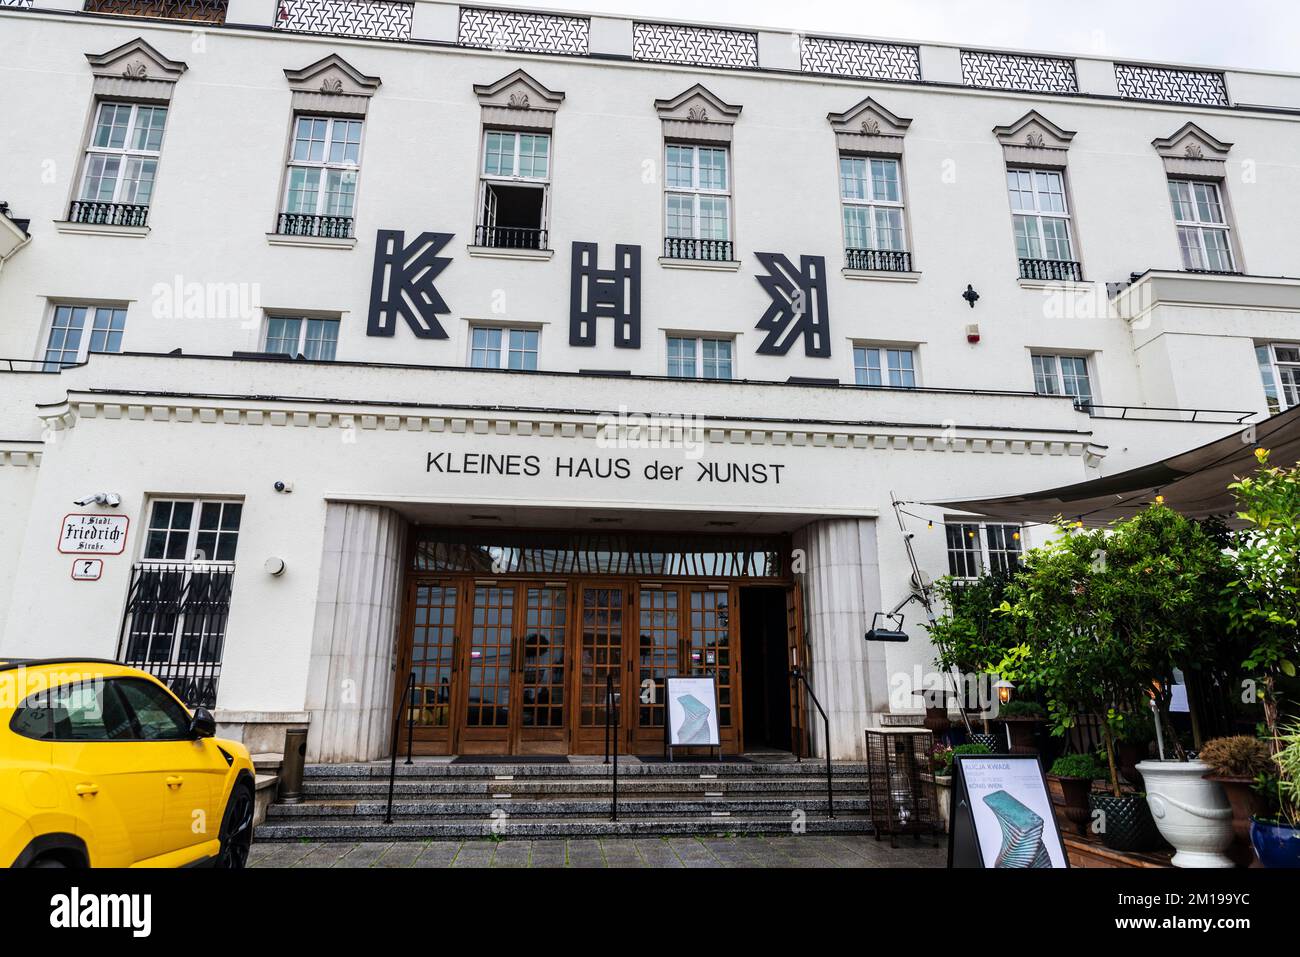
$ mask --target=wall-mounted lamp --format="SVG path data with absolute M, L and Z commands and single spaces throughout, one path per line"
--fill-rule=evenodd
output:
M 996 690 L 999 704 L 1004 705 L 1010 703 L 1015 686 L 1010 682 L 1005 679 L 1001 679 L 993 684 L 993 688 Z
M 265 571 L 272 576 L 277 577 L 281 576 L 286 569 L 286 564 L 284 560 L 278 557 L 270 557 L 265 561 L 264 566 Z
M 876 612 L 873 617 L 872 628 L 866 632 L 864 638 L 868 641 L 901 642 L 908 642 L 908 636 L 902 629 L 904 616 L 900 613 L 894 613 Z M 896 627 L 880 627 L 879 622 L 882 617 L 888 621 Z

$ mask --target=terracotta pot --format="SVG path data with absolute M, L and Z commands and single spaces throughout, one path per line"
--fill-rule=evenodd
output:
M 1074 828 L 1079 835 L 1086 835 L 1088 825 L 1091 815 L 1089 801 L 1092 781 L 1086 778 L 1064 777 L 1056 775 L 1048 775 L 1049 781 L 1054 782 L 1059 786 L 1061 797 L 1059 808 L 1061 814 Z
M 1039 754 L 1037 743 L 1037 728 L 1042 719 L 1026 716 L 1024 717 L 1011 717 L 998 719 L 1006 725 L 1010 736 L 1010 752 L 1014 754 Z
M 1232 818 L 1234 842 L 1227 852 L 1239 867 L 1262 867 L 1254 853 L 1251 841 L 1251 818 L 1261 811 L 1259 798 L 1253 788 L 1254 779 L 1244 776 L 1227 776 L 1207 774 L 1206 779 L 1221 784 L 1232 809 Z
M 1149 747 L 1148 743 L 1120 742 L 1116 745 L 1116 761 L 1117 769 L 1124 781 L 1140 791 L 1145 789 L 1141 774 L 1136 766 L 1148 756 Z

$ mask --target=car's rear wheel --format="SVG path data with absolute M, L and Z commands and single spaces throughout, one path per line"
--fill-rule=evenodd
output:
M 244 780 L 235 784 L 225 812 L 219 834 L 220 852 L 216 867 L 242 869 L 246 866 L 253 835 L 254 797 L 253 790 Z

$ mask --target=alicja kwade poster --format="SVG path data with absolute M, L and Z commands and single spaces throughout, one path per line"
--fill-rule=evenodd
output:
M 669 743 L 670 747 L 689 746 L 720 746 L 715 678 L 711 677 L 670 677 L 666 679 Z
M 1036 755 L 961 755 L 958 759 L 953 795 L 960 795 L 952 826 L 955 837 L 961 830 L 974 837 L 973 846 L 978 849 L 978 860 L 965 865 L 999 869 L 1064 868 L 1068 865 L 1042 769 Z

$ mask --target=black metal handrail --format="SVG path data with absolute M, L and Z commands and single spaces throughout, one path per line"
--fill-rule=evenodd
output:
M 731 261 L 733 256 L 733 243 L 728 240 L 721 240 L 669 237 L 664 240 L 664 258 L 671 259 L 726 262 Z
M 309 214 L 281 213 L 278 218 L 276 231 L 277 235 L 346 239 L 353 238 L 353 218 L 346 216 L 330 216 Z
M 135 227 L 143 227 L 147 225 L 149 210 L 148 204 L 133 204 L 93 201 L 73 201 L 70 206 L 68 218 L 71 223 Z
M 389 780 L 385 824 L 393 824 L 392 813 L 394 797 L 397 756 L 399 747 L 402 712 L 402 707 L 395 707 L 393 731 L 391 743 L 390 775 Z M 413 668 L 409 673 L 405 698 L 408 717 L 408 732 L 406 766 L 412 764 L 412 747 L 415 706 L 415 672 Z
M 612 756 L 612 778 L 611 821 L 618 821 L 618 758 L 619 754 L 618 735 L 619 718 L 618 714 L 619 694 L 614 691 L 613 672 L 607 673 L 605 704 L 605 763 L 610 765 Z
M 907 251 L 857 248 L 845 248 L 846 265 L 848 269 L 877 271 L 908 272 L 912 271 L 911 253 Z
M 794 683 L 795 700 L 797 704 L 799 683 L 802 682 L 804 688 L 823 719 L 824 727 L 824 743 L 826 754 L 827 810 L 829 819 L 834 819 L 831 751 L 830 742 L 829 720 L 827 715 L 814 693 L 803 671 L 796 667 L 789 672 Z M 802 762 L 802 736 L 801 729 L 795 728 L 795 749 L 797 762 Z M 801 709 L 796 708 L 796 714 L 801 713 Z
M 1021 279 L 1053 281 L 1067 281 L 1082 282 L 1081 263 L 1074 261 L 1028 258 L 1019 258 L 1019 275 Z
M 507 249 L 538 250 L 547 249 L 548 231 L 540 228 L 505 227 L 478 225 L 475 232 L 475 245 L 486 248 Z
M 1075 408 L 1096 418 L 1115 419 L 1136 421 L 1205 422 L 1213 424 L 1240 424 L 1257 413 L 1253 411 L 1206 409 L 1188 409 L 1172 407 L 1136 406 L 1098 404 L 1088 400 L 1076 398 L 1074 402 Z M 1146 413 L 1173 413 L 1173 416 L 1153 416 Z M 1118 414 L 1103 414 L 1104 410 L 1118 410 Z M 1210 419 L 1206 416 L 1223 417 Z

